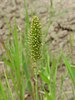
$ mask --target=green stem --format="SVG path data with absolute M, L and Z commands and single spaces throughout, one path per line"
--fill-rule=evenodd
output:
M 37 72 L 38 71 L 37 67 L 35 73 L 36 71 L 35 76 L 36 81 L 35 82 L 35 86 L 36 96 L 36 100 L 38 100 L 38 83 Z
M 10 87 L 9 84 L 6 73 L 4 70 L 5 80 L 6 78 L 6 83 L 8 87 L 12 100 L 14 100 L 14 98 Z

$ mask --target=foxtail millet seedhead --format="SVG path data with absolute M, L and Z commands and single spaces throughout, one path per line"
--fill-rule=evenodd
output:
M 41 56 L 41 52 L 42 40 L 42 35 L 41 28 L 41 24 L 38 17 L 36 16 L 34 16 L 32 20 L 31 27 L 29 35 L 29 42 L 30 56 L 31 58 L 34 62 L 38 62 L 36 61 L 39 60 Z

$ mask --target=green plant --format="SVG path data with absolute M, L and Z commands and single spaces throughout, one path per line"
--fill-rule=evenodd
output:
M 41 57 L 41 52 L 42 42 L 42 38 L 41 25 L 38 17 L 36 16 L 34 16 L 32 20 L 30 32 L 28 36 L 29 52 L 30 50 L 29 55 L 30 53 L 30 58 L 32 66 L 32 69 L 35 71 L 33 72 L 35 76 L 32 77 L 35 77 L 36 81 L 35 82 L 36 86 L 33 88 L 37 88 L 36 89 L 35 91 L 34 89 L 34 94 L 36 90 L 37 92 L 36 93 L 36 97 L 37 95 L 36 100 L 38 100 L 38 90 L 37 90 L 38 86 L 37 81 L 38 67 L 37 69 L 38 65 L 39 64 L 37 64 Z
M 37 87 L 38 89 L 37 84 L 37 82 L 36 83 L 36 87 L 35 85 L 36 90 L 33 89 L 32 81 L 31 76 L 31 74 L 29 74 L 30 70 L 29 71 L 29 67 L 30 69 L 28 61 L 30 61 L 29 57 L 28 58 L 26 56 L 28 55 L 29 56 L 28 51 L 28 49 L 29 47 L 25 47 L 28 45 L 25 44 L 24 46 L 22 41 L 22 37 L 21 33 L 19 37 L 18 35 L 18 31 L 16 23 L 16 22 L 15 20 L 14 29 L 15 30 L 12 30 L 8 22 L 7 23 L 7 24 L 9 28 L 10 31 L 11 29 L 13 33 L 12 36 L 13 40 L 11 40 L 7 38 L 6 43 L 3 41 L 1 41 L 2 44 L 6 52 L 4 56 L 3 55 L 2 59 L 7 67 L 8 69 L 9 67 L 10 71 L 7 75 L 7 73 L 5 70 L 5 75 L 6 83 L 8 86 L 8 90 L 11 91 L 10 93 L 9 91 L 10 96 L 7 95 L 8 100 L 9 99 L 11 98 L 13 100 L 15 99 L 14 95 L 13 97 L 13 92 L 12 92 L 11 87 L 9 83 L 8 75 L 10 75 L 10 77 L 9 77 L 12 81 L 13 86 L 15 95 L 16 95 L 16 97 L 19 100 L 24 100 L 25 90 L 25 89 L 27 86 L 30 93 L 33 97 L 34 99 L 37 95 L 36 99 L 39 100 L 37 99 L 38 97 L 38 92 Z M 35 46 L 35 48 L 30 47 L 31 50 L 31 51 L 33 50 L 35 51 L 33 52 L 32 52 L 34 55 L 32 60 L 37 63 L 37 59 L 41 59 L 37 57 L 40 57 L 41 51 L 40 53 L 41 49 L 40 51 L 41 45 L 41 33 L 40 29 L 41 30 L 38 18 L 36 17 L 34 18 L 34 22 L 33 26 L 35 29 L 36 30 L 31 32 L 33 33 L 31 34 L 33 34 L 34 31 L 34 34 L 35 35 L 32 39 L 32 37 L 30 38 L 31 35 L 29 35 L 29 37 L 30 41 L 31 39 L 30 44 L 32 40 L 32 44 L 30 45 Z M 33 72 L 35 76 L 33 78 L 37 81 L 37 74 L 38 74 L 37 71 L 35 72 Z M 28 43 L 28 40 L 24 41 L 27 43 Z M 34 53 L 36 52 L 35 50 L 37 50 L 38 53 Z M 26 85 L 25 83 L 24 79 L 25 80 L 26 78 Z M 38 46 L 38 50 L 36 47 L 37 46 Z M 4 95 L 4 92 L 1 94 Z M 34 94 L 36 91 L 36 95 L 35 95 Z M 34 40 L 36 37 L 36 41 Z M 3 91 L 2 89 L 1 87 L 1 91 Z M 29 55 L 33 56 L 31 54 Z M 39 46 L 38 44 L 39 42 Z M 36 46 L 34 45 L 36 44 Z M 26 51 L 27 49 L 27 53 Z M 2 88 L 2 85 L 1 86 Z
M 71 64 L 70 63 L 70 62 L 64 54 L 63 60 L 66 68 L 68 72 L 68 76 L 69 75 L 73 85 L 72 87 L 73 87 L 72 91 L 74 99 L 75 100 L 75 66 Z
M 22 58 L 22 44 L 21 35 L 18 42 L 18 32 L 16 24 L 16 23 L 15 21 L 14 27 L 14 31 L 12 31 L 13 33 L 13 41 L 8 39 L 7 40 L 6 44 L 3 42 L 5 41 L 1 41 L 3 46 L 6 51 L 5 56 L 1 59 L 4 61 L 5 65 L 7 65 L 9 67 L 10 71 L 9 75 L 10 75 L 12 82 L 12 84 L 14 85 L 14 89 L 16 92 L 17 97 L 18 95 L 18 100 L 21 99 L 25 98 L 24 97 L 24 92 L 23 94 L 24 90 L 24 84 L 23 86 L 24 82 L 23 77 L 23 73 Z M 8 80 L 9 83 L 9 81 L 5 76 L 6 80 Z
M 42 69 L 40 73 L 40 75 L 42 79 L 43 83 L 43 87 L 44 91 L 43 90 L 44 94 L 43 92 L 44 96 L 43 99 L 46 100 L 56 100 L 56 82 L 57 70 L 59 63 L 60 58 L 59 60 L 60 56 L 58 59 L 53 58 L 55 57 L 51 58 L 52 57 L 48 55 L 48 52 L 45 52 L 45 56 L 46 64 L 45 65 Z M 45 89 L 45 84 L 47 86 Z M 50 63 L 51 61 L 51 65 L 50 67 Z

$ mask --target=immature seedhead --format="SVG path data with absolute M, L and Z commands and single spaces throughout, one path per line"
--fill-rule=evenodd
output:
M 30 54 L 31 58 L 34 62 L 38 62 L 36 61 L 39 60 L 41 56 L 41 50 L 42 42 L 42 38 L 41 25 L 38 17 L 36 16 L 34 16 L 32 20 L 30 33 L 29 34 L 29 42 Z

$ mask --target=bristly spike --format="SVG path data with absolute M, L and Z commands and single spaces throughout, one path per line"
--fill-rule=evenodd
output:
M 31 59 L 35 62 L 37 62 L 37 60 L 39 60 L 41 56 L 41 51 L 42 41 L 42 37 L 41 24 L 38 17 L 36 16 L 34 16 L 32 20 L 31 27 L 29 35 L 29 43 L 30 55 Z

